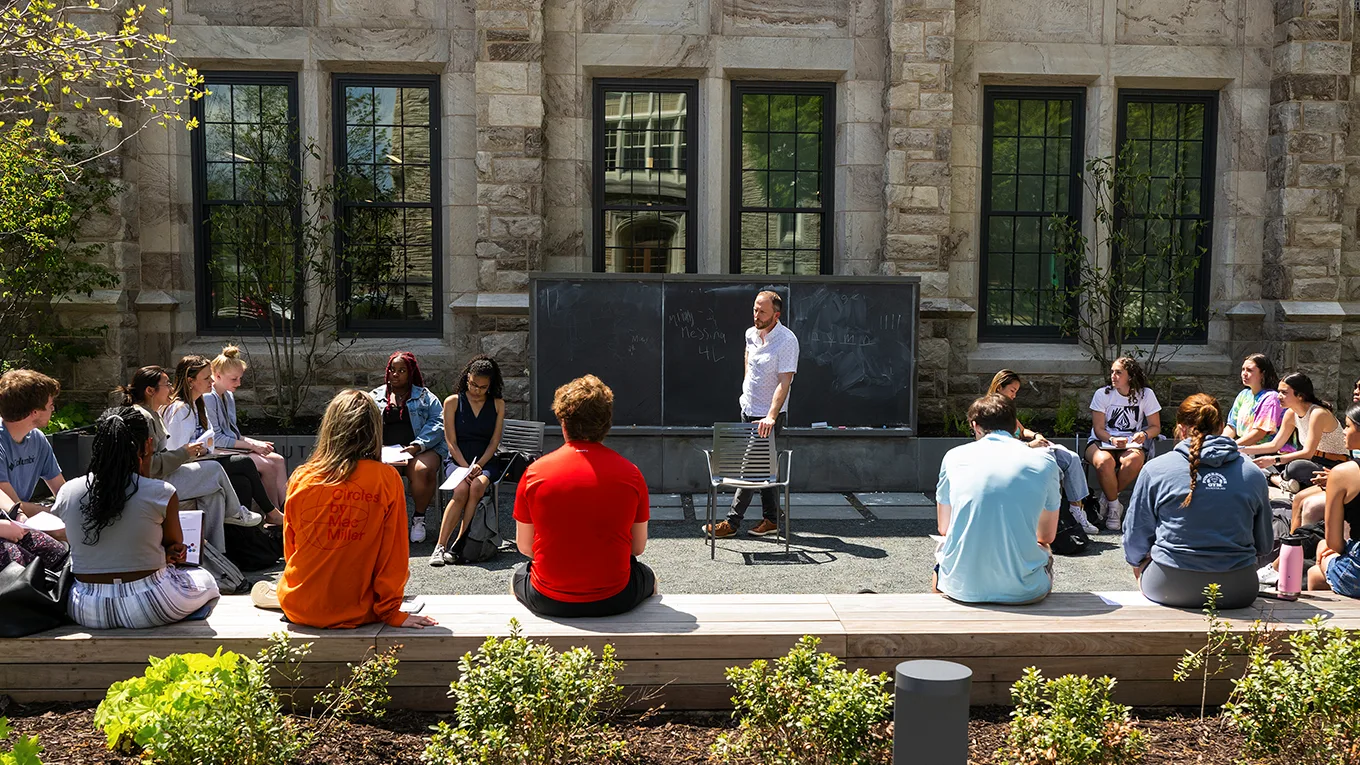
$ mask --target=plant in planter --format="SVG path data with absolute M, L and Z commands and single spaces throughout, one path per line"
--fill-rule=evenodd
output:
M 1046 680 L 1036 667 L 1029 667 L 1010 690 L 1014 705 L 1006 746 L 998 752 L 998 757 L 1007 765 L 1127 765 L 1140 760 L 1146 747 L 1143 735 L 1132 723 L 1128 706 L 1113 703 L 1110 697 L 1116 684 L 1115 679 L 1107 676 L 1093 679 L 1085 675 L 1068 675 Z
M 1079 405 L 1075 398 L 1069 397 L 1062 400 L 1056 410 L 1054 426 L 1054 433 L 1059 436 L 1068 436 L 1077 433 L 1077 423 L 1079 412 Z

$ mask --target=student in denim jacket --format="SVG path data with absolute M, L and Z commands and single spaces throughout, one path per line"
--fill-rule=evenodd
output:
M 433 497 L 441 475 L 442 462 L 447 458 L 444 430 L 442 402 L 426 388 L 415 355 L 406 351 L 397 351 L 392 354 L 387 364 L 384 384 L 370 392 L 370 396 L 383 410 L 383 446 L 401 446 L 412 457 L 404 466 L 395 466 L 409 481 L 415 508 L 410 529 L 410 542 L 420 543 L 426 538 L 425 513 Z

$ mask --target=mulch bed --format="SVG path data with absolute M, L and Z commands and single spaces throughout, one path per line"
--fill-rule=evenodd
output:
M 301 765 L 418 765 L 431 727 L 445 716 L 393 710 L 379 725 L 351 724 L 339 728 L 337 734 L 319 741 L 299 759 Z M 44 762 L 65 765 L 133 765 L 142 761 L 137 757 L 107 751 L 104 736 L 93 727 L 93 704 L 79 705 L 56 704 L 13 706 L 5 710 L 0 703 L 0 713 L 7 715 L 18 734 L 39 736 L 44 749 Z M 1138 726 L 1149 735 L 1149 751 L 1143 765 L 1233 765 L 1241 755 L 1241 738 L 1214 716 L 1200 722 L 1195 712 L 1164 709 L 1138 709 Z M 625 719 L 618 726 L 630 743 L 633 765 L 671 765 L 708 763 L 709 746 L 731 723 L 727 714 L 663 713 L 644 718 Z M 1005 741 L 1007 710 L 1000 708 L 976 709 L 970 725 L 970 764 L 997 765 L 995 754 Z

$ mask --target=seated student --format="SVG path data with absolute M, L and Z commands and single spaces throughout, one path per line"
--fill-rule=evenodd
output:
M 1325 506 L 1325 490 L 1330 469 L 1324 468 L 1314 474 L 1310 481 L 1311 485 L 1302 487 L 1300 491 L 1294 494 L 1292 512 L 1291 531 L 1302 525 L 1323 521 Z M 1352 390 L 1352 403 L 1360 403 L 1360 380 L 1357 380 Z
M 613 391 L 594 375 L 586 375 L 556 389 L 552 411 L 561 424 L 565 445 L 530 464 L 519 484 L 514 509 L 517 530 L 516 547 L 531 560 L 515 568 L 511 588 L 514 596 L 534 614 L 551 617 L 591 617 L 615 615 L 630 611 L 658 591 L 654 572 L 636 558 L 646 549 L 650 499 L 644 477 L 635 465 L 601 443 L 612 425 Z
M 1342 428 L 1329 404 L 1316 396 L 1311 379 L 1305 374 L 1296 372 L 1288 375 L 1280 381 L 1278 389 L 1286 409 L 1279 430 L 1270 441 L 1242 448 L 1242 453 L 1255 456 L 1254 462 L 1259 468 L 1279 470 L 1282 478 L 1279 486 L 1290 492 L 1297 492 L 1310 484 L 1314 474 L 1325 468 L 1332 468 L 1349 459 Z M 1286 451 L 1285 446 L 1297 428 L 1300 447 L 1297 451 Z
M 1123 510 L 1118 494 L 1134 483 L 1146 460 L 1145 450 L 1160 432 L 1160 405 L 1154 393 L 1148 386 L 1141 366 L 1132 357 L 1122 356 L 1111 364 L 1110 385 L 1097 389 L 1090 404 L 1093 424 L 1086 448 L 1086 458 L 1096 469 L 1102 492 L 1099 513 L 1104 519 L 1107 530 L 1121 531 Z
M 938 531 L 944 536 L 937 549 L 932 589 L 956 601 L 967 603 L 1026 604 L 1041 602 L 1049 593 L 1053 584 L 1052 557 L 1047 547 L 1056 536 L 1060 503 L 1059 469 L 1052 456 L 1044 450 L 1030 449 L 1011 434 L 1017 415 L 1013 401 L 1002 395 L 988 395 L 974 401 L 967 414 L 976 442 L 951 449 L 942 461 L 937 488 Z
M 138 369 L 130 383 L 117 389 L 125 405 L 134 407 L 146 419 L 155 448 L 151 458 L 148 477 L 164 480 L 172 485 L 180 499 L 196 499 L 196 508 L 204 513 L 203 540 L 221 552 L 225 549 L 224 522 L 248 526 L 260 524 L 261 516 L 241 506 L 237 495 L 221 465 L 211 461 L 195 461 L 206 453 L 206 447 L 193 443 L 174 449 L 165 449 L 168 435 L 158 410 L 169 405 L 172 391 L 168 373 L 159 366 L 149 366 Z
M 1247 356 L 1241 367 L 1241 378 L 1244 388 L 1237 396 L 1229 413 L 1223 435 L 1235 440 L 1239 446 L 1255 445 L 1268 438 L 1278 431 L 1284 416 L 1284 407 L 1277 389 L 1279 380 L 1272 363 L 1266 355 L 1258 353 Z
M 1099 531 L 1089 520 L 1082 504 L 1089 492 L 1084 464 L 1078 455 L 1060 444 L 1052 444 L 1043 435 L 1027 429 L 1017 418 L 1013 432 L 1015 438 L 1034 448 L 1045 449 L 1058 462 L 1061 478 L 1061 486 L 1070 506 L 1071 512 L 1087 534 L 1095 534 Z M 1022 380 L 1018 373 L 1008 369 L 1001 369 L 993 378 L 986 395 L 1000 394 L 1015 401 L 1021 388 Z
M 190 355 L 182 358 L 176 368 L 176 378 L 171 396 L 171 403 L 161 410 L 167 432 L 166 448 L 172 450 L 184 447 L 196 441 L 210 429 L 204 397 L 212 386 L 210 362 L 202 356 Z M 258 506 L 265 515 L 265 522 L 275 525 L 282 525 L 282 515 L 270 500 L 259 471 L 247 455 L 232 454 L 211 458 L 223 467 L 243 507 Z M 217 446 L 215 436 L 207 446 L 211 449 Z
M 1349 461 L 1331 469 L 1327 482 L 1324 524 L 1325 545 L 1319 545 L 1316 564 L 1307 571 L 1307 589 L 1312 590 L 1331 590 L 1347 597 L 1360 598 L 1360 463 Z M 1347 450 L 1360 449 L 1360 403 L 1351 406 L 1345 413 L 1344 439 Z
M 438 398 L 426 388 L 415 356 L 411 352 L 397 351 L 389 358 L 385 373 L 385 383 L 369 393 L 382 409 L 383 422 L 382 437 L 384 446 L 401 446 L 412 458 L 398 468 L 409 480 L 414 506 L 410 529 L 410 541 L 417 544 L 426 538 L 425 514 L 439 483 L 443 461 L 447 458 L 442 406 Z
M 149 477 L 155 444 L 141 408 L 121 407 L 106 411 L 97 422 L 89 475 L 68 482 L 58 494 L 52 511 L 65 521 L 70 532 L 72 571 L 75 577 L 67 613 L 79 624 L 90 629 L 132 628 L 144 629 L 178 622 L 191 617 L 202 618 L 220 594 L 212 574 L 201 567 L 181 568 L 173 564 L 184 562 L 186 551 L 180 526 L 176 491 L 169 483 Z
M 54 497 L 65 481 L 52 448 L 41 429 L 49 424 L 60 385 L 57 380 L 32 370 L 16 369 L 0 375 L 0 418 L 3 422 L 4 434 L 0 434 L 0 513 L 7 513 L 13 520 L 22 522 L 28 517 L 46 510 L 45 506 L 30 502 L 39 479 L 44 480 Z M 64 538 L 64 532 L 54 534 L 59 539 Z
M 363 391 L 344 390 L 331 401 L 324 414 L 313 454 L 290 478 L 283 528 L 285 567 L 277 586 L 277 603 L 292 623 L 322 628 L 351 628 L 378 622 L 397 627 L 423 627 L 437 624 L 433 619 L 400 611 L 409 570 L 404 487 L 396 470 L 380 461 L 383 421 L 378 407 Z M 258 605 L 267 598 L 260 585 L 251 595 Z
M 452 463 L 459 467 L 470 467 L 469 476 L 455 488 L 453 497 L 445 509 L 435 549 L 429 560 L 430 566 L 442 566 L 448 563 L 460 563 L 467 532 L 479 502 L 492 483 L 498 479 L 505 464 L 494 458 L 500 443 L 504 424 L 503 380 L 498 365 L 489 357 L 479 355 L 470 360 L 457 381 L 455 392 L 444 401 L 445 437 Z M 449 540 L 457 530 L 457 539 L 449 546 Z
M 281 507 L 286 493 L 288 473 L 284 456 L 274 450 L 274 443 L 242 436 L 237 420 L 234 393 L 240 386 L 247 365 L 240 357 L 240 351 L 234 346 L 226 346 L 212 361 L 212 389 L 203 396 L 210 425 L 214 431 L 215 447 L 243 449 L 250 451 L 249 458 L 256 467 L 263 481 L 267 496 L 274 507 Z
M 1125 555 L 1146 598 L 1168 606 L 1199 609 L 1205 606 L 1204 589 L 1213 582 L 1222 588 L 1218 607 L 1224 609 L 1247 607 L 1257 596 L 1256 557 L 1270 552 L 1274 540 L 1266 476 L 1240 454 L 1238 444 L 1223 433 L 1223 415 L 1215 398 L 1202 393 L 1188 397 L 1177 410 L 1175 434 L 1179 442 L 1173 450 L 1148 462 L 1136 482 L 1124 528 Z

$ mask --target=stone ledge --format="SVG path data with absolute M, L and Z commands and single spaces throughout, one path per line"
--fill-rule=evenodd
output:
M 1265 317 L 1267 313 L 1266 309 L 1261 301 L 1241 301 L 1226 311 L 1226 315 L 1231 319 L 1260 319 Z
M 1002 368 L 1009 368 L 1022 375 L 1099 375 L 1104 373 L 1080 345 L 1052 343 L 979 343 L 967 356 L 967 372 L 974 374 L 991 374 Z M 1223 353 L 1204 346 L 1185 346 L 1173 357 L 1162 364 L 1160 373 L 1174 375 L 1224 375 L 1231 371 L 1233 360 Z
M 464 293 L 449 303 L 449 309 L 455 312 L 472 313 L 482 315 L 529 315 L 529 295 L 525 293 Z
M 1295 322 L 1343 322 L 1360 321 L 1360 302 L 1316 301 L 1275 301 L 1276 315 L 1279 320 Z
M 966 318 L 975 314 L 977 310 L 958 298 L 921 298 L 920 315 L 924 318 Z

